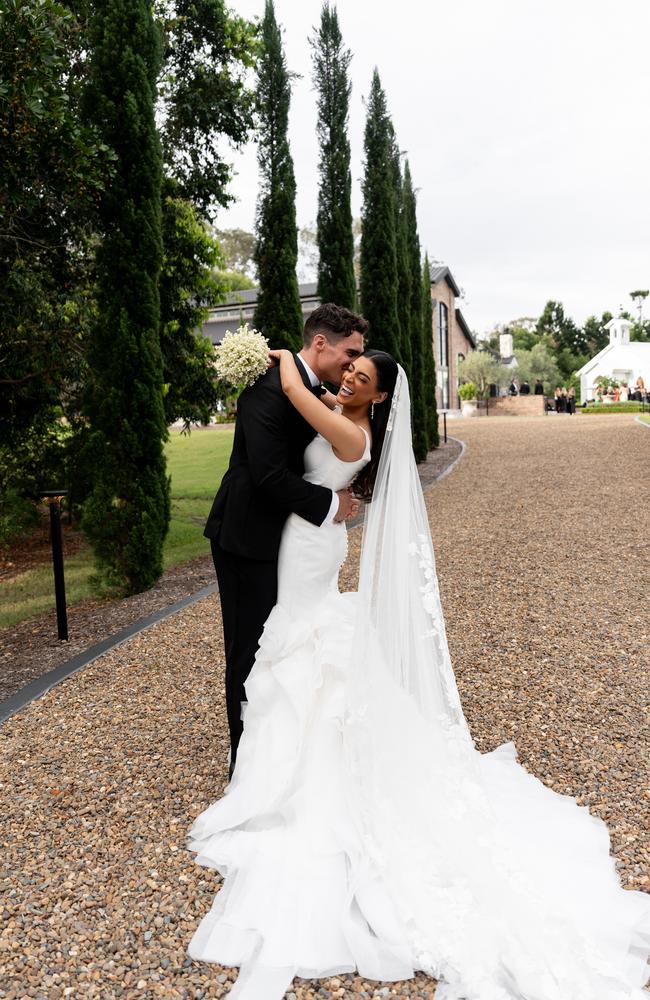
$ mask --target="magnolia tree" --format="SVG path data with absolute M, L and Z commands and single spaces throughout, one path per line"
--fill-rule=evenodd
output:
M 501 387 L 508 385 L 512 377 L 512 371 L 501 364 L 489 353 L 485 351 L 474 351 L 458 364 L 458 372 L 461 383 L 473 383 L 476 388 L 476 396 L 480 399 L 486 399 L 490 394 L 490 386 L 495 385 Z

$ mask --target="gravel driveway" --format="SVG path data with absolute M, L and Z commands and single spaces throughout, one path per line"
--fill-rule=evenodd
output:
M 649 890 L 650 792 L 648 788 L 649 524 L 650 434 L 628 415 L 603 417 L 499 418 L 455 422 L 450 432 L 466 441 L 469 449 L 456 469 L 427 494 L 450 644 L 464 706 L 479 748 L 485 751 L 514 738 L 523 764 L 556 790 L 575 796 L 608 822 L 623 884 Z M 7 722 L 1 730 L 2 814 L 0 836 L 4 898 L 0 906 L 0 997 L 56 1000 L 60 997 L 193 998 L 225 996 L 236 973 L 190 962 L 184 951 L 197 923 L 210 906 L 216 886 L 215 874 L 197 866 L 183 847 L 190 821 L 223 790 L 228 742 L 223 697 L 222 641 L 217 597 L 193 605 L 109 653 Z M 380 996 L 433 998 L 436 984 L 422 975 L 406 984 L 367 984 L 357 976 L 295 985 L 290 998 Z M 353 529 L 344 585 L 354 580 L 360 532 Z

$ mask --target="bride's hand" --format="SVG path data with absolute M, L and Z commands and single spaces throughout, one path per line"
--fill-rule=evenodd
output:
M 280 365 L 283 353 L 289 355 L 292 353 L 287 350 L 283 349 L 272 350 L 270 349 L 268 353 L 269 363 L 269 368 L 274 367 Z

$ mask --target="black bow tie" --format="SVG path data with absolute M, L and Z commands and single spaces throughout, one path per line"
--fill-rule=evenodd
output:
M 319 382 L 317 385 L 311 387 L 312 393 L 319 398 L 322 394 L 324 390 L 322 386 Z

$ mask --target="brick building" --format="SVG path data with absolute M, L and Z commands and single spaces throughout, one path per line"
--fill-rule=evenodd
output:
M 432 337 L 437 376 L 436 396 L 439 409 L 460 409 L 460 400 L 458 396 L 458 362 L 467 356 L 469 352 L 476 348 L 475 339 L 461 311 L 456 304 L 456 300 L 462 294 L 448 267 L 443 265 L 431 269 L 431 293 L 433 309 L 433 322 Z
M 433 309 L 432 341 L 437 371 L 437 404 L 440 409 L 459 409 L 457 363 L 476 347 L 473 335 L 455 300 L 462 294 L 447 266 L 432 267 L 431 278 L 431 290 Z M 203 333 L 215 344 L 219 344 L 227 330 L 235 331 L 241 322 L 252 323 L 257 297 L 257 289 L 230 293 L 228 302 L 220 304 L 212 309 L 203 327 Z M 320 304 L 315 283 L 306 283 L 299 286 L 301 305 L 304 319 Z

